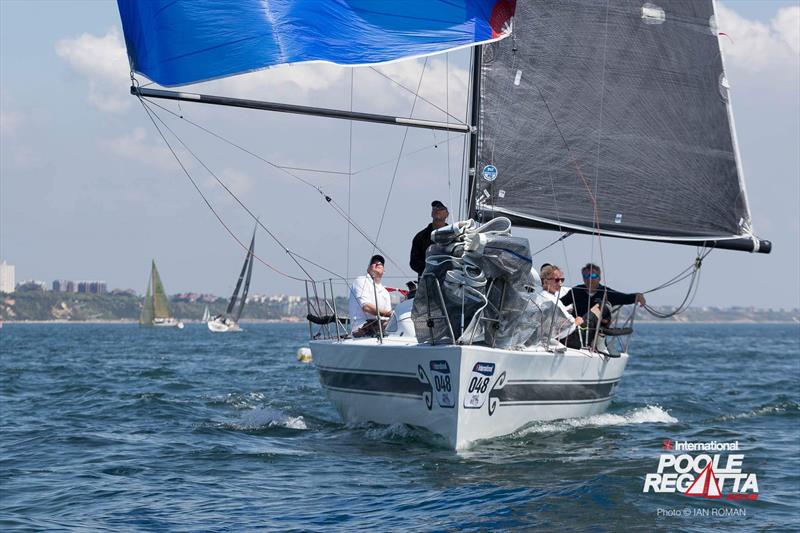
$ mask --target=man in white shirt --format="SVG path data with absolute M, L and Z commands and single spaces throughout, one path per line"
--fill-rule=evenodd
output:
M 356 278 L 350 290 L 349 303 L 349 311 L 352 336 L 362 336 L 374 334 L 377 330 L 378 324 L 376 319 L 378 315 L 388 318 L 392 313 L 390 296 L 388 292 L 381 284 L 381 280 L 384 273 L 384 258 L 380 255 L 374 255 L 370 260 L 366 275 Z

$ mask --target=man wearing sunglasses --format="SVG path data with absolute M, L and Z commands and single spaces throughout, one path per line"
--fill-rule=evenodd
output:
M 382 319 L 382 323 L 391 315 L 392 311 L 389 293 L 380 283 L 384 274 L 384 258 L 380 255 L 373 255 L 368 266 L 367 275 L 360 276 L 354 281 L 350 291 L 349 302 L 349 312 L 352 336 L 359 337 L 378 334 L 378 314 Z
M 623 293 L 601 285 L 601 269 L 596 265 L 588 263 L 581 270 L 584 283 L 572 287 L 568 293 L 560 299 L 565 306 L 572 306 L 572 314 L 577 317 L 584 317 L 593 306 L 597 305 L 602 309 L 606 303 L 611 306 L 626 305 L 636 303 L 643 306 L 646 302 L 644 295 L 640 293 Z M 603 319 L 610 318 L 610 314 L 604 313 Z

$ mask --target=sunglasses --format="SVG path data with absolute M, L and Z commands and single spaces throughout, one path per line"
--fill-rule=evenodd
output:
M 546 280 L 553 281 L 559 283 L 563 283 L 565 282 L 565 278 L 561 277 L 559 278 L 546 278 Z
M 373 265 L 377 265 L 384 266 L 384 263 L 380 261 L 376 261 L 371 264 Z
M 582 274 L 583 279 L 599 279 L 600 277 L 600 275 L 599 274 L 595 272 L 590 272 L 592 273 L 588 273 Z

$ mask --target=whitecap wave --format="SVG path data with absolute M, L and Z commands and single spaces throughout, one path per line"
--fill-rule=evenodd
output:
M 294 417 L 285 414 L 279 410 L 267 408 L 257 408 L 243 414 L 237 427 L 240 429 L 255 429 L 277 427 L 281 427 L 298 430 L 307 430 L 308 428 L 302 416 Z
M 263 393 L 259 392 L 250 392 L 248 393 L 229 393 L 224 395 L 204 396 L 203 398 L 210 403 L 215 404 L 228 405 L 238 410 L 250 409 L 256 404 L 264 400 L 265 397 Z
M 620 426 L 650 423 L 677 423 L 678 419 L 672 416 L 664 409 L 658 405 L 652 406 L 648 406 L 636 409 L 624 414 L 603 413 L 587 417 L 535 423 L 519 432 L 520 436 L 533 433 L 556 433 L 565 432 L 584 427 L 597 427 Z
M 365 432 L 366 439 L 374 440 L 396 439 L 401 440 L 407 439 L 417 435 L 417 431 L 407 425 L 400 423 L 397 423 L 386 426 L 372 427 Z
M 720 420 L 731 420 L 742 419 L 779 414 L 789 411 L 800 411 L 800 406 L 793 402 L 782 402 L 776 405 L 766 405 L 756 409 L 747 412 L 734 415 L 727 415 L 720 418 Z

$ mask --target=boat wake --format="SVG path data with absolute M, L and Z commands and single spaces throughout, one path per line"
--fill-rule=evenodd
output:
M 231 427 L 241 430 L 252 430 L 268 428 L 284 428 L 296 430 L 307 430 L 308 428 L 302 416 L 294 417 L 288 415 L 277 409 L 265 408 L 258 408 L 244 413 L 237 424 L 232 424 Z
M 538 422 L 519 431 L 516 436 L 540 433 L 560 433 L 586 427 L 598 427 L 623 426 L 637 424 L 660 423 L 673 424 L 679 421 L 661 407 L 649 405 L 645 407 L 635 409 L 625 414 L 619 414 L 605 413 L 586 417 L 545 422 Z

